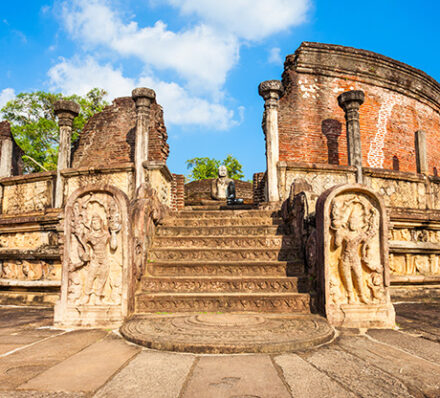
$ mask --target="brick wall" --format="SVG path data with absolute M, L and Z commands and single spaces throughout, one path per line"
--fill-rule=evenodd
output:
M 440 168 L 440 85 L 424 73 L 401 63 L 371 52 L 344 47 L 314 43 L 303 43 L 295 54 L 287 56 L 283 75 L 284 95 L 280 100 L 279 117 L 279 130 L 280 160 L 324 164 L 334 164 L 347 165 L 347 149 L 344 113 L 337 103 L 337 98 L 340 93 L 350 90 L 361 90 L 365 92 L 365 101 L 360 110 L 360 119 L 363 165 L 367 167 L 393 169 L 393 157 L 395 164 L 397 157 L 401 171 L 416 172 L 415 144 L 414 135 L 417 130 L 425 130 L 427 134 L 428 162 L 430 174 L 434 174 L 434 167 Z
M 253 178 L 253 202 L 256 204 L 260 203 L 265 201 L 265 193 L 264 195 L 266 180 L 266 174 L 265 172 L 262 172 L 258 173 L 254 173 Z
M 112 104 L 99 113 L 93 116 L 88 122 L 81 133 L 79 140 L 75 143 L 72 155 L 72 168 L 85 167 L 104 167 L 134 161 L 136 115 L 135 104 L 131 97 L 121 97 L 114 100 Z M 166 128 L 164 123 L 162 107 L 153 101 L 151 107 L 149 133 L 149 160 L 166 162 L 169 151 Z
M 185 179 L 184 175 L 176 174 L 171 174 L 173 175 L 172 188 L 172 201 L 171 206 L 173 210 L 182 210 L 185 205 L 185 185 L 184 183 Z

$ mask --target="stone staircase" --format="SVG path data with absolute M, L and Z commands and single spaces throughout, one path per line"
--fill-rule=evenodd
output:
M 229 210 L 222 210 L 199 207 L 184 210 L 169 218 L 157 229 L 153 246 L 149 253 L 147 270 L 140 282 L 136 293 L 135 310 L 136 314 L 164 312 L 170 313 L 181 312 L 253 312 L 310 314 L 310 300 L 308 280 L 304 274 L 304 263 L 298 256 L 297 243 L 288 235 L 277 212 L 251 209 Z

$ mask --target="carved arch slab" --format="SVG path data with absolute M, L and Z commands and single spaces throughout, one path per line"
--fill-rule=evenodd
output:
M 64 212 L 64 239 L 61 296 L 55 307 L 55 324 L 64 327 L 116 327 L 121 325 L 128 312 L 130 305 L 133 280 L 131 261 L 129 215 L 128 217 L 129 201 L 127 195 L 122 191 L 114 186 L 102 184 L 95 184 L 80 188 L 73 192 L 67 201 Z
M 388 218 L 384 202 L 374 191 L 360 184 L 334 186 L 319 196 L 316 207 L 317 247 L 317 275 L 319 287 L 319 305 L 325 313 L 330 324 L 338 327 L 361 328 L 395 328 L 395 311 L 390 299 L 389 286 L 388 243 Z

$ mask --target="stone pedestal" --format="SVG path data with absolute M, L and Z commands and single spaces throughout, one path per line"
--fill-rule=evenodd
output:
M 358 328 L 395 328 L 395 312 L 390 299 L 389 286 L 390 282 L 388 260 L 388 233 L 386 209 L 381 199 L 371 190 L 361 185 L 340 185 L 327 190 L 319 197 L 316 207 L 317 249 L 317 267 L 320 290 L 320 306 L 324 310 L 330 324 L 337 327 Z
M 278 101 L 283 92 L 283 87 L 281 82 L 277 80 L 263 81 L 259 86 L 259 93 L 265 101 L 265 108 L 262 125 L 266 140 L 267 175 L 267 202 L 276 202 L 280 201 L 278 186 L 278 173 L 277 166 L 279 158 L 279 145 L 278 122 Z
M 58 208 L 62 207 L 63 201 L 63 186 L 64 188 L 63 178 L 61 175 L 61 170 L 65 169 L 70 167 L 71 151 L 71 142 L 73 123 L 75 117 L 79 115 L 80 107 L 76 102 L 64 100 L 60 100 L 54 103 L 54 111 L 57 117 L 60 128 L 60 134 L 57 169 L 57 176 L 55 192 L 55 207 Z

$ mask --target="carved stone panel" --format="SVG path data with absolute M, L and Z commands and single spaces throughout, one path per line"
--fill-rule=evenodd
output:
M 0 279 L 18 281 L 59 281 L 61 277 L 61 266 L 60 262 L 36 260 L 5 260 L 0 263 Z
M 65 208 L 64 250 L 61 300 L 57 304 L 55 312 L 55 322 L 64 326 L 111 326 L 120 324 L 127 312 L 127 293 L 131 278 L 129 271 L 128 228 L 128 201 L 125 194 L 115 187 L 98 185 L 76 190 L 69 199 Z
M 360 328 L 381 327 L 395 327 L 395 315 L 389 294 L 389 280 L 386 211 L 382 201 L 371 191 L 362 185 L 344 185 L 329 189 L 321 195 L 317 203 L 318 265 L 320 273 L 321 292 L 327 317 L 330 323 L 335 326 Z
M 17 214 L 43 211 L 47 208 L 52 206 L 52 182 L 48 180 L 39 181 L 5 186 L 4 191 L 2 210 L 4 214 Z

